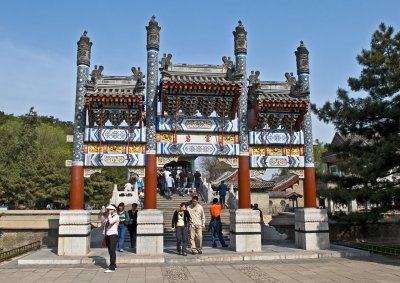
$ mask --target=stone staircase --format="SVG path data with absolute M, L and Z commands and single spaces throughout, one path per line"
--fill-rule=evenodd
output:
M 180 202 L 187 202 L 191 200 L 191 196 L 185 196 L 183 197 L 176 195 L 172 197 L 172 200 L 167 200 L 161 196 L 157 195 L 157 208 L 164 212 L 164 246 L 170 246 L 176 244 L 176 238 L 174 234 L 171 229 L 172 223 L 172 219 L 174 211 L 179 208 Z M 210 219 L 211 219 L 210 211 L 209 210 L 210 204 L 200 201 L 200 203 L 203 207 L 205 213 L 206 221 L 206 227 L 204 232 L 203 230 L 203 244 L 207 245 L 211 245 L 211 236 L 209 231 L 208 233 Z M 229 243 L 229 209 L 224 209 L 221 214 L 221 219 L 223 226 L 223 230 L 224 240 Z
M 163 211 L 164 221 L 164 246 L 175 246 L 176 242 L 176 238 L 171 228 L 172 224 L 172 219 L 174 211 L 177 210 L 182 202 L 187 202 L 191 200 L 191 196 L 183 196 L 173 195 L 172 200 L 168 200 L 161 196 L 157 194 L 157 209 Z M 203 207 L 205 213 L 206 221 L 206 227 L 204 232 L 203 230 L 203 245 L 207 246 L 211 246 L 211 236 L 209 230 L 209 224 L 211 217 L 209 209 L 210 204 L 200 201 L 200 203 Z M 221 217 L 223 232 L 224 239 L 227 244 L 229 244 L 229 231 L 230 227 L 229 223 L 229 217 L 230 217 L 228 209 L 224 209 L 221 214 Z M 127 231 L 125 241 L 126 239 L 126 246 L 129 246 L 129 234 Z M 218 246 L 220 246 L 219 240 L 217 242 Z

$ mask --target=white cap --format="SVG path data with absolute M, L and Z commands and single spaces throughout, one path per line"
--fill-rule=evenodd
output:
M 106 207 L 106 209 L 111 210 L 116 210 L 116 207 L 110 204 Z

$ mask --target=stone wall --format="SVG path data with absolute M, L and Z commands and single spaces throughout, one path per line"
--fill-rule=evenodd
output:
M 260 208 L 264 215 L 269 213 L 269 197 L 268 193 L 264 192 L 251 192 L 251 203 L 253 204 L 257 203 L 259 208 Z
M 340 241 L 347 241 L 364 240 L 370 242 L 383 242 L 396 244 L 396 243 L 400 245 L 400 221 L 398 213 L 393 215 L 388 215 L 377 223 L 370 223 L 363 225 L 357 224 L 339 223 L 331 221 L 329 223 L 330 238 L 331 242 Z M 288 236 L 288 240 L 294 241 L 294 213 L 280 213 L 279 215 L 274 217 L 270 223 L 270 225 L 274 226 L 279 233 L 284 233 Z
M 32 243 L 37 241 L 41 241 L 42 245 L 46 247 L 57 247 L 57 241 L 58 229 L 39 230 L 39 229 L 32 230 L 24 229 L 13 230 L 1 229 L 0 232 L 0 247 L 6 249 L 10 249 L 18 247 Z
M 400 223 L 371 223 L 364 225 L 353 225 L 337 223 L 330 223 L 330 233 L 331 241 L 353 241 L 357 239 L 362 240 L 373 242 L 379 242 L 396 243 L 400 244 Z
M 41 241 L 43 246 L 52 248 L 57 247 L 60 210 L 10 210 L 6 211 L 3 211 L 0 220 L 0 248 L 8 249 L 25 245 L 37 241 Z M 97 210 L 92 212 L 92 228 L 100 226 L 99 218 L 100 212 Z M 93 229 L 97 235 L 99 229 Z M 94 238 L 98 241 L 98 236 Z

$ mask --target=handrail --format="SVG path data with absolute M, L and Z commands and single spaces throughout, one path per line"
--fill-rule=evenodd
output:
M 41 241 L 37 241 L 23 246 L 6 251 L 4 251 L 0 252 L 0 262 L 10 259 L 19 255 L 21 255 L 30 251 L 40 249 L 41 245 Z
M 207 188 L 203 182 L 201 182 L 199 187 L 197 191 L 201 196 L 202 200 L 207 203 L 209 202 L 208 197 Z
M 336 242 L 335 244 L 363 250 L 369 251 L 373 253 L 377 253 L 382 254 L 394 256 L 400 256 L 400 248 L 382 246 L 371 244 L 364 243 L 360 243 L 356 242 L 357 243 L 349 242 Z

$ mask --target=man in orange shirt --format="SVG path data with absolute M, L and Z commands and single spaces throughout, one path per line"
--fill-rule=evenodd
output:
M 211 219 L 209 228 L 211 231 L 212 248 L 216 248 L 217 246 L 215 234 L 217 234 L 219 240 L 223 248 L 224 247 L 228 247 L 225 242 L 223 238 L 222 231 L 222 225 L 220 216 L 222 208 L 222 204 L 219 204 L 218 199 L 214 197 L 213 201 L 213 205 L 210 206 Z

